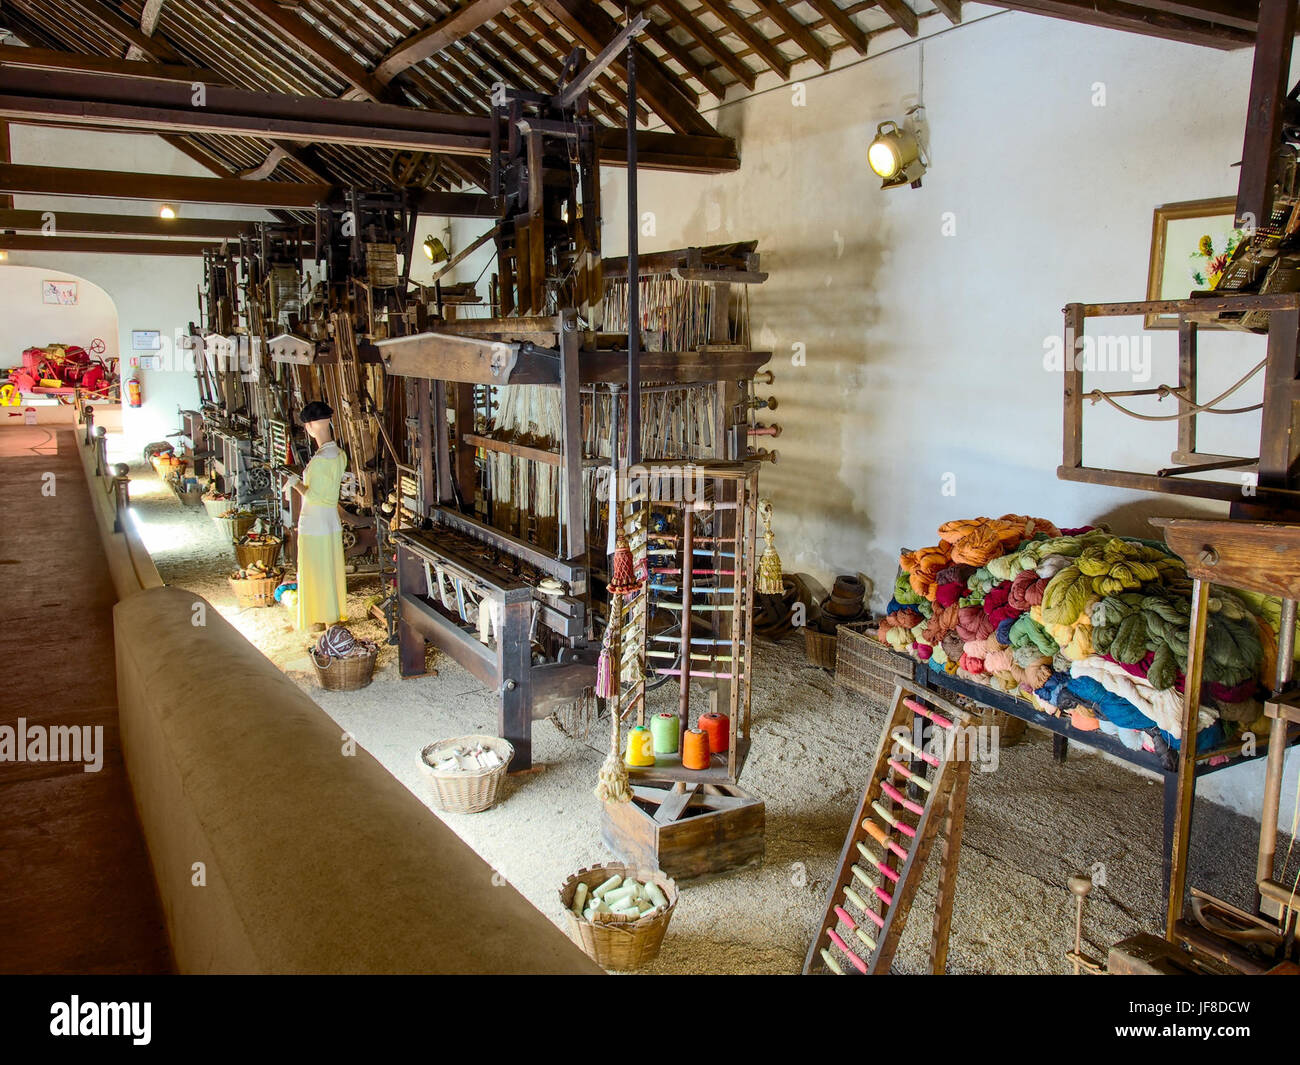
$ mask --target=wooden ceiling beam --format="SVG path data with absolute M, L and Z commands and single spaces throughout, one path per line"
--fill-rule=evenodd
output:
M 165 38 L 158 35 L 145 34 L 135 23 L 129 20 L 108 4 L 97 0 L 73 0 L 74 4 L 102 26 L 123 38 L 146 54 L 163 63 L 183 64 L 184 60 Z
M 326 184 L 243 180 L 236 178 L 210 178 L 7 164 L 0 164 L 0 193 L 156 201 L 172 203 L 201 203 L 269 209 L 309 210 L 337 199 L 337 187 Z M 425 190 L 418 199 L 421 212 L 455 217 L 494 218 L 499 214 L 498 201 L 480 194 Z
M 919 35 L 919 18 L 904 0 L 876 0 L 877 6 L 889 16 L 891 20 L 909 36 L 915 38 Z
M 212 71 L 191 66 L 132 60 L 35 47 L 22 47 L 0 44 L 0 65 L 51 70 L 110 74 L 192 84 L 196 82 L 215 83 L 226 83 L 226 79 Z
M 1188 18 L 1113 0 L 989 0 L 995 6 L 1108 28 L 1119 29 L 1159 38 L 1225 50 L 1249 46 L 1254 43 L 1254 35 L 1243 30 Z
M 789 77 L 791 63 L 750 21 L 748 17 L 738 14 L 726 0 L 702 0 L 703 6 L 723 23 L 724 32 L 729 31 L 750 47 L 764 62 L 784 80 Z
M 255 224 L 247 220 L 192 218 L 165 219 L 151 215 L 102 214 L 59 210 L 53 212 L 54 236 L 91 234 L 125 236 L 232 239 L 249 230 Z M 0 209 L 0 231 L 44 235 L 51 212 L 46 210 Z
M 864 31 L 852 21 L 851 17 L 844 9 L 840 8 L 836 0 L 807 0 L 811 5 L 845 41 L 851 47 L 860 55 L 868 55 L 868 39 Z M 953 6 L 959 4 L 960 0 L 936 0 L 936 5 L 943 3 Z
M 385 85 L 414 65 L 437 54 L 501 14 L 515 0 L 470 0 L 466 4 L 440 20 L 412 35 L 390 50 L 375 67 L 374 77 Z
M 1134 0 L 1137 6 L 1247 31 L 1253 34 L 1257 31 L 1259 20 L 1259 0 Z
M 0 250 L 13 251 L 74 253 L 83 255 L 114 254 L 141 256 L 201 256 L 206 249 L 219 247 L 215 243 L 182 240 L 76 237 L 53 237 L 0 234 Z
M 273 0 L 241 0 L 282 32 L 292 41 L 320 62 L 334 75 L 371 100 L 383 101 L 388 98 L 386 83 L 375 76 L 345 50 L 326 37 L 300 15 L 281 6 Z
M 753 90 L 756 85 L 756 73 L 733 53 L 719 42 L 714 34 L 676 0 L 653 0 L 672 21 L 683 27 L 716 61 L 747 88 Z
M 814 60 L 824 69 L 829 69 L 831 58 L 830 49 L 819 40 L 806 25 L 801 22 L 793 13 L 778 0 L 755 0 L 760 12 L 764 13 L 786 32 L 794 43 L 798 45 L 808 57 Z M 902 0 L 890 0 L 901 5 Z
M 951 24 L 956 25 L 961 24 L 962 18 L 961 12 L 962 0 L 932 0 L 935 6 L 948 20 Z
M 654 21 L 652 14 L 653 1 L 631 5 L 632 14 L 642 14 L 649 20 L 645 33 L 683 68 L 686 77 L 697 81 L 707 91 L 720 101 L 725 93 L 725 86 L 701 63 L 692 55 L 690 46 L 681 43 L 671 36 L 666 27 Z
M 636 45 L 638 92 L 671 129 L 680 134 L 709 135 L 714 133 L 713 127 L 700 115 L 696 106 L 677 83 L 675 75 L 642 45 Z M 592 55 L 596 55 L 618 34 L 620 27 L 606 12 L 590 0 L 539 0 L 542 6 L 564 27 L 566 31 Z M 614 61 L 613 67 L 625 81 L 627 72 L 622 59 Z

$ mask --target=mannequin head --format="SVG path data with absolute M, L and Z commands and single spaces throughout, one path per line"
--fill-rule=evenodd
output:
M 318 448 L 333 440 L 332 428 L 330 420 L 334 411 L 325 402 L 314 401 L 305 406 L 301 415 L 301 420 L 305 429 Z

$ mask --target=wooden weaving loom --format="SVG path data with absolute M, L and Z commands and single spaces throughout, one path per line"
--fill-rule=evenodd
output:
M 841 852 L 837 874 L 828 892 L 823 918 L 804 962 L 803 973 L 888 974 L 933 846 L 939 840 L 941 864 L 929 955 L 930 973 L 944 973 L 971 763 L 958 744 L 970 716 L 947 700 L 899 682 L 879 738 L 872 770 Z M 928 729 L 931 737 L 921 744 L 914 741 Z

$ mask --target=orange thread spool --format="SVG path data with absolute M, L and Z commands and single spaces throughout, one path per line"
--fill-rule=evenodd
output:
M 697 727 L 687 731 L 683 736 L 682 755 L 682 764 L 684 768 L 696 770 L 709 769 L 710 763 L 709 738 L 707 733 Z
M 719 713 L 707 713 L 700 716 L 698 723 L 699 727 L 707 734 L 709 742 L 709 749 L 711 753 L 726 753 L 729 748 L 729 733 L 730 721 L 727 715 Z

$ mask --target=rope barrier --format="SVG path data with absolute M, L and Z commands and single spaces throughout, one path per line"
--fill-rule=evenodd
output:
M 1261 409 L 1264 403 L 1241 408 L 1221 410 L 1215 409 L 1215 405 L 1234 393 L 1251 380 L 1265 365 L 1268 360 L 1264 359 L 1228 389 L 1205 404 L 1191 405 L 1187 410 L 1171 415 L 1144 415 L 1128 409 L 1114 400 L 1109 393 L 1099 390 L 1095 390 L 1086 396 L 1094 402 L 1103 400 L 1122 413 L 1134 419 L 1153 422 L 1179 421 L 1188 419 L 1200 413 L 1221 414 L 1227 415 L 1245 413 Z M 1177 394 L 1176 390 L 1162 384 L 1159 389 L 1164 390 L 1162 395 Z

